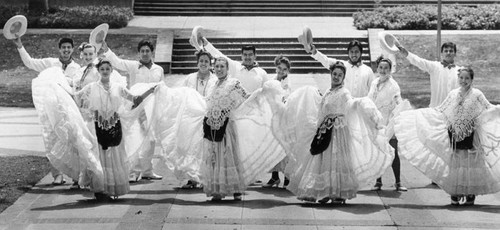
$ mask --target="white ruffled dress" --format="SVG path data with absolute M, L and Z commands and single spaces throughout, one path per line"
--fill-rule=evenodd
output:
M 352 99 L 348 90 L 343 87 L 334 90 L 330 90 L 321 98 L 318 90 L 312 87 L 303 87 L 290 94 L 284 107 L 278 103 L 273 104 L 275 115 L 273 119 L 273 131 L 275 135 L 290 156 L 290 160 L 285 171 L 291 175 L 290 184 L 287 188 L 302 200 L 315 200 L 327 197 L 333 199 L 337 198 L 350 199 L 355 197 L 359 187 L 365 185 L 381 176 L 390 165 L 394 157 L 385 134 L 385 130 L 378 125 L 382 118 L 372 101 L 367 98 Z M 332 126 L 332 138 L 328 147 L 324 152 L 317 155 L 311 155 L 309 150 L 317 129 L 326 117 L 335 117 Z
M 94 82 L 89 84 L 77 94 L 91 112 L 83 114 L 92 114 L 92 121 L 97 121 L 102 128 L 115 124 L 118 118 L 122 123 L 122 140 L 119 146 L 113 147 L 103 150 L 97 141 L 95 129 L 91 129 L 92 125 L 83 118 L 79 108 L 69 93 L 72 90 L 60 68 L 50 68 L 43 71 L 32 81 L 32 92 L 34 104 L 39 116 L 42 127 L 43 136 L 48 158 L 54 166 L 65 174 L 79 181 L 79 186 L 89 186 L 92 192 L 101 192 L 113 196 L 119 196 L 125 194 L 129 191 L 128 176 L 128 164 L 136 159 L 141 150 L 140 148 L 145 138 L 135 132 L 132 123 L 137 120 L 138 110 L 142 108 L 142 104 L 136 109 L 130 110 L 132 103 L 127 101 L 122 97 L 127 93 L 123 85 L 111 83 L 109 90 L 105 90 L 99 82 Z
M 428 108 L 402 112 L 400 116 L 396 119 L 395 130 L 399 143 L 401 153 L 413 165 L 436 183 L 448 194 L 457 196 L 468 195 L 479 195 L 500 192 L 500 108 L 489 103 L 481 91 L 471 88 L 469 92 L 462 95 L 459 88 L 451 91 L 445 101 L 439 106 L 435 108 Z M 453 143 L 461 141 L 473 134 L 473 149 L 456 149 Z

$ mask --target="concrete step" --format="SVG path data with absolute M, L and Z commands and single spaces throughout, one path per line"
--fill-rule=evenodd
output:
M 257 61 L 261 67 L 265 69 L 268 73 L 275 73 L 274 58 L 281 54 L 287 57 L 292 61 L 292 73 L 326 73 L 330 72 L 303 50 L 303 46 L 294 38 L 208 38 L 211 43 L 225 55 L 232 60 L 241 60 L 241 46 L 250 44 L 255 46 L 257 51 Z M 189 43 L 187 38 L 174 39 L 172 53 L 171 72 L 175 74 L 185 74 L 197 71 L 195 55 L 195 50 Z M 342 60 L 347 60 L 348 56 L 346 50 L 347 43 L 355 39 L 353 38 L 315 38 L 314 41 L 318 50 L 330 57 Z M 360 41 L 363 45 L 364 49 L 364 54 L 361 58 L 368 63 L 370 59 L 367 38 L 355 38 Z
M 314 12 L 302 12 L 298 11 L 288 12 L 279 11 L 263 12 L 250 12 L 246 11 L 238 12 L 204 12 L 196 11 L 174 12 L 169 12 L 154 10 L 150 10 L 138 11 L 138 10 L 134 12 L 135 15 L 152 16 L 269 16 L 292 17 L 320 16 L 337 17 L 351 17 L 354 12 L 320 12 L 322 13 Z

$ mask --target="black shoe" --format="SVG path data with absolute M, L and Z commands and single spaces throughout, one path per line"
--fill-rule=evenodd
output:
M 285 177 L 283 186 L 285 187 L 289 185 L 290 182 L 289 178 Z
M 451 196 L 451 205 L 457 206 L 459 205 L 460 197 L 458 196 Z
M 467 195 L 466 198 L 466 203 L 465 201 L 464 205 L 469 206 L 470 206 L 474 205 L 475 199 L 475 195 Z
M 271 178 L 267 183 L 262 185 L 263 188 L 270 188 L 274 186 L 278 187 L 280 183 L 280 179 L 279 178 L 277 179 Z

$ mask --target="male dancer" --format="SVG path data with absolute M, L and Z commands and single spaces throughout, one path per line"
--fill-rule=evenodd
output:
M 150 40 L 143 40 L 138 43 L 137 50 L 140 58 L 138 61 L 134 60 L 125 60 L 118 57 L 110 50 L 104 41 L 102 48 L 104 52 L 104 56 L 109 59 L 113 66 L 120 70 L 128 72 L 129 76 L 128 86 L 131 87 L 137 83 L 152 83 L 164 80 L 164 71 L 162 67 L 154 63 L 152 59 L 153 58 L 154 46 Z M 138 164 L 132 166 L 129 178 L 129 181 L 134 182 L 140 180 L 141 178 L 148 179 L 161 180 L 162 176 L 155 174 L 153 171 L 152 159 L 154 154 L 155 146 L 155 142 L 151 136 L 150 146 L 148 146 L 148 150 L 144 152 L 144 155 L 140 156 Z M 146 132 L 146 127 L 141 126 L 144 132 Z M 140 116 L 144 118 L 146 116 Z M 144 122 L 140 123 L 144 125 Z
M 71 84 L 73 78 L 77 73 L 81 66 L 75 62 L 72 58 L 74 43 L 71 38 L 64 37 L 60 39 L 58 43 L 59 51 L 59 58 L 44 58 L 38 59 L 32 58 L 29 54 L 25 49 L 23 45 L 20 36 L 12 40 L 16 46 L 24 65 L 30 69 L 40 72 L 48 68 L 52 67 L 57 66 L 62 68 L 67 79 Z M 63 175 L 59 170 L 52 166 L 51 172 L 54 179 L 52 183 L 54 185 L 61 185 L 65 183 Z M 74 178 L 72 179 L 76 180 L 79 178 Z

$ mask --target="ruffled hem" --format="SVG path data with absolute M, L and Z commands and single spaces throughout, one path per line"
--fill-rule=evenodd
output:
M 89 185 L 79 176 L 90 174 L 94 176 L 94 183 L 91 184 L 99 189 L 102 188 L 103 171 L 98 156 L 98 144 L 94 135 L 88 128 L 80 113 L 78 108 L 73 100 L 63 88 L 70 88 L 66 79 L 60 68 L 54 67 L 42 71 L 37 78 L 33 79 L 32 84 L 32 91 L 33 101 L 38 113 L 42 127 L 42 134 L 43 136 L 48 158 L 53 166 L 73 179 L 78 180 L 81 186 Z M 89 169 L 91 173 L 84 172 Z
M 450 157 L 452 152 L 448 135 L 446 122 L 444 116 L 435 110 L 430 108 L 402 112 L 400 116 L 395 119 L 395 133 L 398 140 L 399 154 L 404 157 L 414 166 L 432 180 L 438 184 L 443 184 L 448 177 L 450 172 Z

